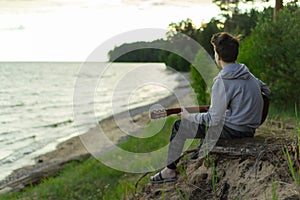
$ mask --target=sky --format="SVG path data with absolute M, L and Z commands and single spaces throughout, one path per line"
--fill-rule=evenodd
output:
M 114 42 L 113 38 L 118 35 L 121 35 L 127 32 L 147 28 L 167 30 L 168 25 L 172 22 L 177 22 L 190 18 L 197 26 L 203 22 L 207 22 L 213 17 L 217 16 L 220 12 L 217 6 L 210 2 L 213 0 L 13 0 L 0 0 L 0 61 L 85 61 L 90 54 L 98 47 L 107 41 L 111 44 L 99 54 L 98 61 L 107 61 L 107 52 L 114 47 L 126 42 L 133 42 L 140 39 L 128 38 L 124 37 L 120 40 Z M 160 34 L 151 33 L 146 36 L 149 41 L 160 38 L 165 36 Z

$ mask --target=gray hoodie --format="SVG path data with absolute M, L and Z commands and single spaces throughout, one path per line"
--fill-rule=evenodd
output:
M 254 76 L 244 64 L 234 63 L 236 64 L 229 64 L 222 69 L 214 80 L 211 97 L 211 105 L 209 111 L 206 113 L 201 113 L 191 114 L 189 120 L 201 124 L 207 124 L 210 126 L 215 126 L 224 122 L 226 126 L 235 130 L 244 132 L 253 131 L 259 127 L 262 115 L 263 103 L 261 92 L 265 93 L 268 97 L 270 93 L 270 89 L 261 81 Z

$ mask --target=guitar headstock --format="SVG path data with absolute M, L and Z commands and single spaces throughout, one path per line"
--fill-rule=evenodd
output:
M 157 110 L 154 110 L 150 111 L 150 117 L 151 119 L 155 119 L 162 118 L 167 116 L 167 113 L 165 109 L 161 109 Z

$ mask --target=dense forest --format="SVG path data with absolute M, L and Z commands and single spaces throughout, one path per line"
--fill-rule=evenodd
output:
M 255 9 L 245 10 L 241 10 L 239 6 L 252 0 L 246 0 L 242 1 L 236 0 L 213 0 L 222 10 L 222 16 L 213 18 L 208 22 L 198 27 L 189 19 L 183 20 L 177 23 L 171 23 L 166 34 L 166 39 L 162 39 L 149 42 L 139 42 L 126 44 L 116 47 L 108 53 L 109 61 L 122 62 L 162 62 L 178 71 L 190 71 L 192 85 L 198 97 L 199 104 L 207 104 L 210 99 L 206 84 L 200 74 L 198 69 L 182 57 L 189 56 L 197 63 L 203 62 L 203 54 L 194 49 L 191 45 L 187 45 L 185 36 L 198 42 L 206 51 L 213 59 L 213 48 L 210 43 L 210 39 L 213 34 L 218 32 L 225 31 L 239 37 L 241 42 L 241 46 L 238 61 L 247 65 L 254 74 L 268 84 L 272 90 L 271 100 L 282 108 L 299 109 L 300 105 L 299 99 L 300 89 L 294 86 L 299 85 L 300 69 L 300 62 L 298 58 L 300 57 L 300 40 L 299 36 L 300 24 L 300 10 L 297 1 L 287 3 L 277 0 L 275 6 L 267 8 L 261 11 Z M 180 51 L 183 55 L 179 55 L 174 51 L 166 51 L 170 45 Z

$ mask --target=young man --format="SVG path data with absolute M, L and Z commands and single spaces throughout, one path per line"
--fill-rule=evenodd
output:
M 215 134 L 214 138 L 231 139 L 247 137 L 253 137 L 255 133 L 255 129 L 259 127 L 261 120 L 263 105 L 262 93 L 268 96 L 270 92 L 269 88 L 252 74 L 244 64 L 235 63 L 238 55 L 239 40 L 227 33 L 223 32 L 212 36 L 211 42 L 214 47 L 215 55 L 215 60 L 218 66 L 222 68 L 218 75 L 214 80 L 211 97 L 211 105 L 207 113 L 201 113 L 191 114 L 184 110 L 180 114 L 181 120 L 176 121 L 173 126 L 168 153 L 168 165 L 160 172 L 150 178 L 151 183 L 158 183 L 176 181 L 176 165 L 179 157 L 182 152 L 186 139 L 201 138 Z M 215 127 L 221 127 L 221 129 L 216 128 L 215 131 L 208 131 Z

